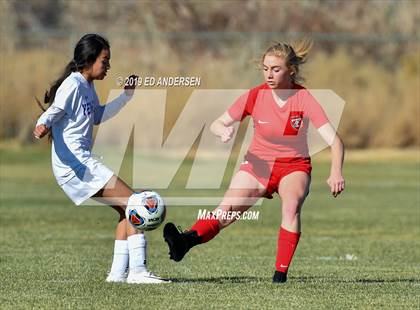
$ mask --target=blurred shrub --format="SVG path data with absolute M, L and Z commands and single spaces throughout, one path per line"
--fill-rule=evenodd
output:
M 329 88 L 333 90 L 345 100 L 346 104 L 339 131 L 348 146 L 360 148 L 367 147 L 402 147 L 419 145 L 419 107 L 420 103 L 419 92 L 419 52 L 414 50 L 412 54 L 407 53 L 402 59 L 402 63 L 396 65 L 394 69 L 388 69 L 380 64 L 368 59 L 356 59 L 343 50 L 331 55 L 319 53 L 308 63 L 308 85 L 313 88 Z

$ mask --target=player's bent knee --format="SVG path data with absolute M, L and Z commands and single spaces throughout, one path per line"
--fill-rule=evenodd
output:
M 302 201 L 298 199 L 293 199 L 289 200 L 283 201 L 282 206 L 282 217 L 285 218 L 294 218 L 299 215 L 300 211 L 303 201 Z
M 300 207 L 304 202 L 306 198 L 306 195 L 302 193 L 295 193 L 293 194 L 283 195 L 281 196 L 282 204 L 287 206 L 294 207 Z

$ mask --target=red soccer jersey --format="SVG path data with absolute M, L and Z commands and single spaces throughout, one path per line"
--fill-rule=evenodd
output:
M 263 160 L 270 161 L 274 161 L 279 158 L 309 157 L 307 138 L 308 126 L 310 120 L 317 129 L 328 122 L 328 118 L 320 105 L 307 89 L 298 84 L 294 84 L 293 92 L 282 107 L 278 105 L 273 97 L 273 93 L 266 83 L 252 89 L 241 96 L 237 100 L 228 110 L 229 115 L 235 120 L 240 121 L 249 115 L 252 117 L 254 126 L 254 135 L 248 151 Z

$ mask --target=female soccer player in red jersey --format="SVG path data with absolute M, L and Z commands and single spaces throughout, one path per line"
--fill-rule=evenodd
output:
M 301 226 L 300 215 L 303 203 L 309 191 L 312 167 L 308 149 L 307 136 L 310 121 L 331 147 L 332 155 L 331 173 L 327 181 L 334 198 L 344 190 L 344 179 L 342 175 L 342 169 L 344 154 L 344 146 L 320 105 L 305 88 L 298 84 L 302 79 L 299 73 L 299 66 L 304 63 L 312 44 L 309 40 L 303 40 L 293 45 L 279 43 L 269 47 L 262 57 L 262 64 L 265 83 L 250 90 L 243 95 L 220 117 L 212 124 L 211 129 L 214 134 L 220 137 L 222 142 L 227 142 L 233 137 L 234 129 L 231 125 L 242 120 L 247 116 L 251 116 L 254 124 L 254 136 L 245 158 L 238 171 L 234 176 L 221 204 L 213 212 L 213 219 L 200 219 L 187 231 L 182 233 L 171 223 L 166 224 L 164 230 L 164 238 L 169 247 L 171 260 L 180 261 L 192 246 L 207 242 L 216 236 L 220 230 L 234 222 L 236 217 L 227 221 L 222 215 L 233 211 L 245 212 L 261 197 L 271 198 L 274 192 L 278 192 L 282 202 L 282 219 L 278 237 L 277 253 L 273 282 L 278 283 L 286 282 L 289 267 L 300 237 Z

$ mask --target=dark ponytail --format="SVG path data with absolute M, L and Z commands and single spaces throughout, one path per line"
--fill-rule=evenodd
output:
M 44 99 L 44 103 L 48 108 L 54 101 L 57 90 L 65 79 L 73 72 L 79 71 L 80 72 L 84 69 L 89 67 L 95 62 L 97 58 L 100 54 L 102 50 L 109 50 L 110 48 L 109 42 L 104 38 L 97 34 L 86 34 L 79 40 L 75 47 L 73 59 L 68 63 L 60 77 L 51 85 L 50 90 L 45 92 Z M 46 110 L 41 103 L 37 98 L 35 98 L 40 108 L 44 111 Z

